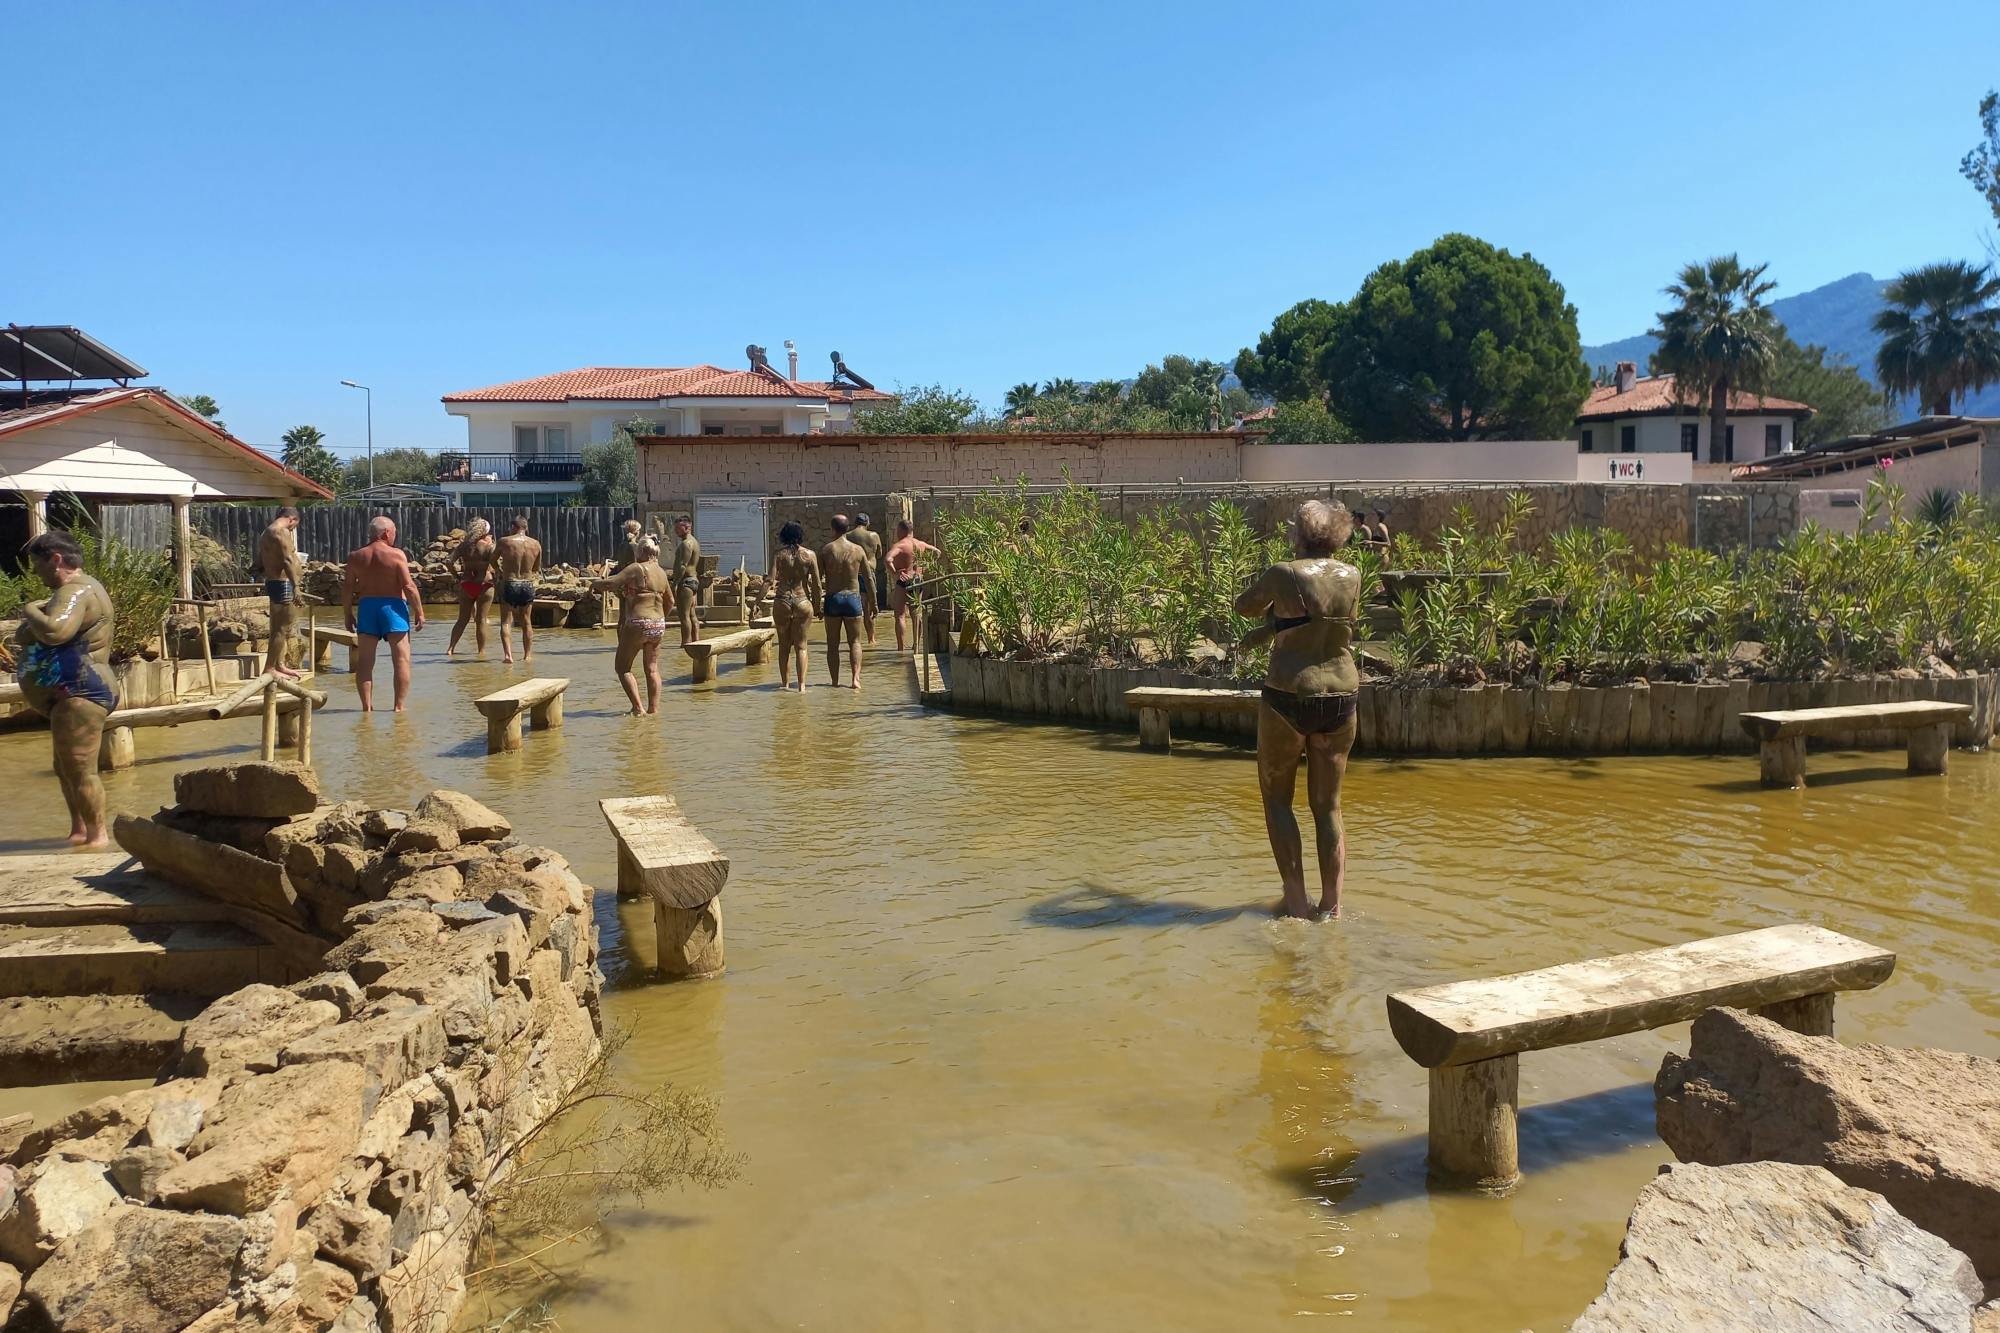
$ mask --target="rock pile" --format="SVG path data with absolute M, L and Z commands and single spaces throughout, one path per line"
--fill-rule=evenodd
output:
M 26 1328 L 139 1330 L 445 1330 L 463 1297 L 462 1276 L 490 1174 L 504 1151 L 553 1106 L 598 1050 L 596 946 L 589 891 L 556 853 L 516 842 L 506 819 L 459 792 L 434 791 L 409 810 L 321 804 L 309 772 L 294 766 L 243 764 L 179 775 L 176 805 L 153 819 L 120 819 L 119 841 L 154 873 L 253 914 L 290 952 L 302 975 L 289 986 L 254 984 L 217 1001 L 186 1026 L 169 1073 L 154 1087 L 104 1099 L 13 1144 L 0 1171 L 0 1309 Z

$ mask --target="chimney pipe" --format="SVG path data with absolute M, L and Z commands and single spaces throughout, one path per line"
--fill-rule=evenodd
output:
M 787 352 L 788 358 L 788 379 L 796 381 L 798 370 L 798 354 L 795 342 L 790 339 L 786 339 L 783 344 Z
M 1631 361 L 1621 361 L 1616 364 L 1614 375 L 1615 391 L 1620 394 L 1630 392 L 1635 386 L 1637 375 L 1636 363 Z

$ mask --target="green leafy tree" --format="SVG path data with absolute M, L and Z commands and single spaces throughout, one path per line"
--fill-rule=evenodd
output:
M 1885 305 L 1872 324 L 1883 337 L 1876 356 L 1877 381 L 1891 394 L 1918 394 L 1921 409 L 1930 415 L 1949 416 L 1953 399 L 2000 381 L 2000 280 L 1988 268 L 1961 261 L 1944 261 L 1907 271 L 1889 283 L 1884 293 Z
M 939 384 L 906 388 L 899 386 L 895 403 L 859 411 L 855 418 L 855 432 L 862 434 L 950 434 L 985 428 L 988 424 L 982 415 L 977 400 L 959 390 L 948 390 Z
M 1777 285 L 1763 277 L 1768 265 L 1745 266 L 1732 254 L 1684 266 L 1676 281 L 1663 290 L 1676 304 L 1658 315 L 1658 326 L 1650 332 L 1660 341 L 1652 359 L 1655 370 L 1675 375 L 1677 391 L 1694 401 L 1708 400 L 1710 421 L 1709 463 L 1726 462 L 1728 396 L 1733 391 L 1760 392 L 1768 382 L 1781 327 L 1762 299 Z
M 1780 328 L 1766 387 L 1769 393 L 1814 407 L 1814 415 L 1798 426 L 1796 444 L 1803 448 L 1884 429 L 1889 423 L 1888 397 L 1869 381 L 1858 368 L 1839 357 L 1830 358 L 1826 349 L 1816 344 L 1800 345 Z
M 1275 415 L 1264 422 L 1251 424 L 1266 427 L 1265 442 L 1271 444 L 1340 443 L 1354 441 L 1358 438 L 1353 429 L 1329 411 L 1323 401 L 1316 397 L 1306 397 L 1278 404 Z
M 1961 172 L 1982 195 L 1994 215 L 1996 224 L 2000 224 L 2000 92 L 1990 91 L 1981 99 L 1978 109 L 1984 138 L 1961 160 Z
M 408 485 L 433 486 L 437 484 L 440 469 L 438 455 L 418 447 L 396 447 L 375 451 L 373 472 L 375 485 L 403 484 Z M 363 456 L 347 461 L 345 473 L 345 487 L 349 490 L 359 490 L 370 486 L 369 459 Z
M 1040 392 L 1035 383 L 1022 381 L 1008 390 L 1005 397 L 1003 415 L 1008 418 L 1030 414 L 1034 411 Z
M 202 393 L 192 395 L 175 395 L 185 406 L 220 429 L 227 429 L 220 416 L 220 407 L 211 396 Z
M 314 426 L 307 424 L 293 427 L 282 436 L 282 460 L 285 466 L 332 492 L 341 489 L 342 469 L 339 462 L 324 444 L 324 433 Z
M 582 451 L 582 471 L 579 477 L 580 489 L 575 503 L 597 506 L 629 507 L 637 504 L 639 497 L 639 465 L 635 440 L 637 436 L 654 434 L 657 429 L 650 421 L 635 418 L 616 429 L 609 441 L 585 446 Z
M 1559 438 L 1567 434 L 1589 386 L 1573 307 L 1549 271 L 1529 254 L 1517 256 L 1472 236 L 1453 233 L 1411 256 L 1376 268 L 1338 315 L 1318 362 L 1334 410 L 1368 439 Z
M 1124 397 L 1124 386 L 1120 381 L 1109 379 L 1101 379 L 1092 383 L 1086 390 L 1084 396 L 1086 402 L 1098 405 L 1116 404 Z
M 1260 336 L 1255 348 L 1242 348 L 1235 361 L 1235 372 L 1246 390 L 1283 402 L 1324 396 L 1326 387 L 1320 374 L 1320 359 L 1339 322 L 1341 307 L 1316 298 L 1300 302 L 1277 316 L 1270 329 Z

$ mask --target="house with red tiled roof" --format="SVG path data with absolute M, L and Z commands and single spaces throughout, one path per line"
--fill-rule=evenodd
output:
M 1710 451 L 1710 423 L 1707 399 L 1681 395 L 1673 375 L 1639 376 L 1634 361 L 1618 362 L 1612 384 L 1594 387 L 1576 416 L 1578 448 L 1583 453 L 1691 453 L 1698 462 L 1740 462 L 1788 453 L 1794 450 L 1797 426 L 1814 413 L 1810 405 L 1771 396 L 1732 391 L 1729 396 L 1726 433 L 1719 456 Z
M 561 504 L 579 489 L 584 445 L 607 442 L 621 426 L 639 419 L 653 428 L 645 434 L 668 436 L 791 436 L 848 431 L 857 407 L 894 398 L 846 369 L 835 353 L 835 379 L 823 382 L 797 378 L 797 352 L 791 353 L 786 374 L 772 368 L 760 347 L 751 347 L 749 367 L 731 370 L 708 364 L 686 367 L 589 367 L 448 394 L 442 398 L 446 413 L 466 419 L 467 450 L 442 455 L 439 481 L 451 503 L 464 505 Z

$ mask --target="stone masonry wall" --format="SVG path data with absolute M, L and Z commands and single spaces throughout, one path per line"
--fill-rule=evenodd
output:
M 238 839 L 268 823 L 263 860 L 312 902 L 334 943 L 315 973 L 287 987 L 252 985 L 218 1000 L 186 1027 L 175 1062 L 155 1086 L 101 1100 L 0 1150 L 0 1312 L 13 1311 L 6 1328 L 211 1333 L 252 1329 L 444 1332 L 464 1298 L 463 1276 L 489 1184 L 524 1131 L 547 1112 L 599 1050 L 598 977 L 589 890 L 556 853 L 514 842 L 507 820 L 457 792 L 434 792 L 408 813 L 329 805 L 274 820 L 257 775 L 181 785 L 180 823 L 236 821 Z M 148 865 L 185 883 L 201 872 Z M 288 767 L 243 765 L 207 773 Z

